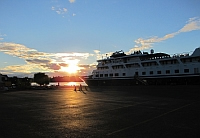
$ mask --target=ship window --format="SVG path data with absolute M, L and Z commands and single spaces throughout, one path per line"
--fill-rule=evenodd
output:
M 181 61 L 184 63 L 187 61 L 184 59 Z
M 138 72 L 135 72 L 135 75 L 138 75 Z
M 153 71 L 150 71 L 150 74 L 153 74 Z
M 170 74 L 170 70 L 166 70 L 166 74 Z
M 5 77 L 1 77 L 3 78 L 0 80 L 5 81 L 6 80 Z
M 105 77 L 108 77 L 108 74 L 105 74 Z
M 100 77 L 103 77 L 103 74 L 100 74 Z
M 126 76 L 126 73 L 121 74 L 124 76 Z
M 194 73 L 199 73 L 199 69 L 198 68 L 194 68 Z
M 114 74 L 109 74 L 110 77 L 114 76 L 112 75 Z
M 157 71 L 157 74 L 161 74 L 161 71 Z
M 179 70 L 175 70 L 175 73 L 179 73 Z
M 189 73 L 189 69 L 184 69 L 184 73 Z
M 98 73 L 96 76 L 97 77 L 99 77 Z
M 142 72 L 142 75 L 146 75 L 146 72 Z
M 115 73 L 115 76 L 119 76 L 119 73 Z

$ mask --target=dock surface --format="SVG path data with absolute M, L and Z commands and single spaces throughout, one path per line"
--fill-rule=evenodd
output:
M 53 137 L 61 138 L 66 137 L 75 138 L 92 137 L 96 138 L 107 137 L 115 137 L 146 138 L 150 137 L 157 138 L 175 138 L 179 137 L 186 138 L 195 138 L 200 137 L 200 86 L 186 86 L 182 87 L 178 86 L 157 86 L 153 87 L 147 86 L 137 86 L 135 87 L 88 87 L 81 90 L 70 87 L 53 90 L 34 90 L 24 91 L 0 92 L 0 138 L 16 137 L 17 138 L 27 137 L 31 138 L 40 137 Z

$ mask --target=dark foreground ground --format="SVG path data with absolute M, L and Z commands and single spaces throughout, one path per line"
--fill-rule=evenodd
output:
M 0 138 L 17 137 L 21 138 L 25 137 L 29 138 L 46 137 L 58 138 L 69 137 L 117 137 L 121 138 L 125 137 L 142 138 L 147 138 L 151 137 L 156 138 L 185 138 L 200 138 L 200 86 L 137 86 L 133 87 L 110 87 L 90 88 L 75 92 L 73 88 L 65 88 L 53 90 L 39 90 L 8 92 L 0 92 Z

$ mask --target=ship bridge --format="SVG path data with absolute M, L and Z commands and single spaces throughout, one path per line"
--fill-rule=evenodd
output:
M 165 53 L 157 53 L 153 54 L 141 55 L 140 58 L 142 61 L 145 60 L 159 59 L 166 58 L 170 58 L 170 55 Z
M 110 57 L 117 57 L 126 56 L 126 55 L 123 51 L 122 49 L 121 51 L 117 51 L 113 53 Z

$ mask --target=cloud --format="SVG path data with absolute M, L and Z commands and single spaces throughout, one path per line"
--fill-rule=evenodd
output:
M 27 64 L 23 65 L 15 65 L 7 66 L 1 69 L 0 70 L 2 73 L 10 74 L 21 73 L 31 73 L 37 71 L 35 70 L 45 71 L 43 72 L 47 71 L 46 69 L 41 66 L 38 66 L 30 64 Z
M 91 75 L 93 70 L 96 69 L 96 63 L 91 64 L 87 65 L 89 64 L 86 65 L 86 64 L 79 65 L 80 69 L 80 71 L 79 72 L 83 75 Z
M 2 69 L 1 70 L 2 73 L 10 72 L 19 73 L 19 72 L 23 73 L 27 73 L 36 72 L 37 70 L 45 72 L 52 72 L 59 71 L 63 68 L 61 67 L 68 67 L 71 63 L 75 62 L 78 64 L 79 61 L 82 60 L 86 60 L 89 56 L 93 56 L 93 54 L 85 53 L 80 53 L 76 52 L 72 53 L 52 53 L 38 52 L 37 50 L 30 48 L 26 47 L 26 46 L 21 44 L 4 42 L 5 43 L 0 43 L 0 52 L 2 52 L 9 55 L 22 59 L 27 63 L 24 65 L 18 65 L 8 66 Z
M 54 1 L 55 4 L 57 4 L 54 6 L 51 7 L 51 10 L 55 11 L 57 14 L 62 15 L 64 17 L 64 15 L 63 14 L 66 14 L 68 12 L 68 9 L 65 7 L 64 6 L 60 6 L 64 4 L 58 1 Z M 70 3 L 74 3 L 75 2 L 75 0 L 69 0 Z M 76 14 L 74 13 L 72 14 L 72 16 L 76 16 Z M 56 6 L 57 5 L 57 6 Z
M 103 55 L 101 55 L 99 50 L 93 50 L 97 59 L 101 59 L 101 56 Z
M 60 70 L 61 68 L 62 67 L 58 64 L 55 63 L 51 63 L 44 66 L 46 69 L 46 67 L 51 70 Z
M 200 30 L 200 18 L 196 17 L 192 18 L 191 18 L 187 21 L 185 26 L 176 32 L 168 34 L 165 35 L 165 36 L 158 38 L 160 37 L 155 36 L 147 39 L 139 38 L 133 42 L 137 43 L 136 44 L 134 48 L 130 49 L 128 53 L 130 54 L 131 53 L 134 51 L 142 50 L 151 48 L 154 43 L 156 43 L 172 38 L 181 33 L 188 32 L 196 30 Z
M 53 5 L 51 9 L 54 10 L 55 10 L 55 7 Z
M 68 9 L 67 11 L 67 8 L 63 7 L 65 8 L 58 7 L 60 6 L 56 7 L 52 6 L 51 10 L 55 11 L 57 14 L 63 14 L 67 13 Z
M 67 9 L 65 8 L 58 8 L 56 11 L 57 14 L 65 14 L 67 11 Z
M 93 49 L 94 53 L 99 54 L 101 52 L 98 50 L 94 50 Z
M 74 0 L 69 0 L 70 3 L 74 3 L 76 1 Z
M 195 30 L 199 30 L 200 28 L 200 19 L 196 17 L 192 18 L 190 18 L 186 25 L 181 29 L 180 28 L 179 32 L 187 32 Z
M 51 60 L 45 59 L 26 59 L 26 63 L 27 62 L 31 64 L 47 64 L 51 63 Z
M 0 43 L 0 51 L 1 51 L 7 54 L 19 57 L 22 57 L 28 55 L 34 56 L 35 53 L 37 53 L 37 55 L 43 55 L 42 53 L 38 53 L 35 49 L 28 48 L 23 45 L 14 43 L 10 43 L 4 42 L 5 43 Z
M 5 39 L 3 38 L 7 35 L 5 34 L 3 34 L 3 36 L 0 32 L 0 41 L 3 40 Z
M 63 8 L 63 12 L 67 12 L 67 9 L 65 8 Z

